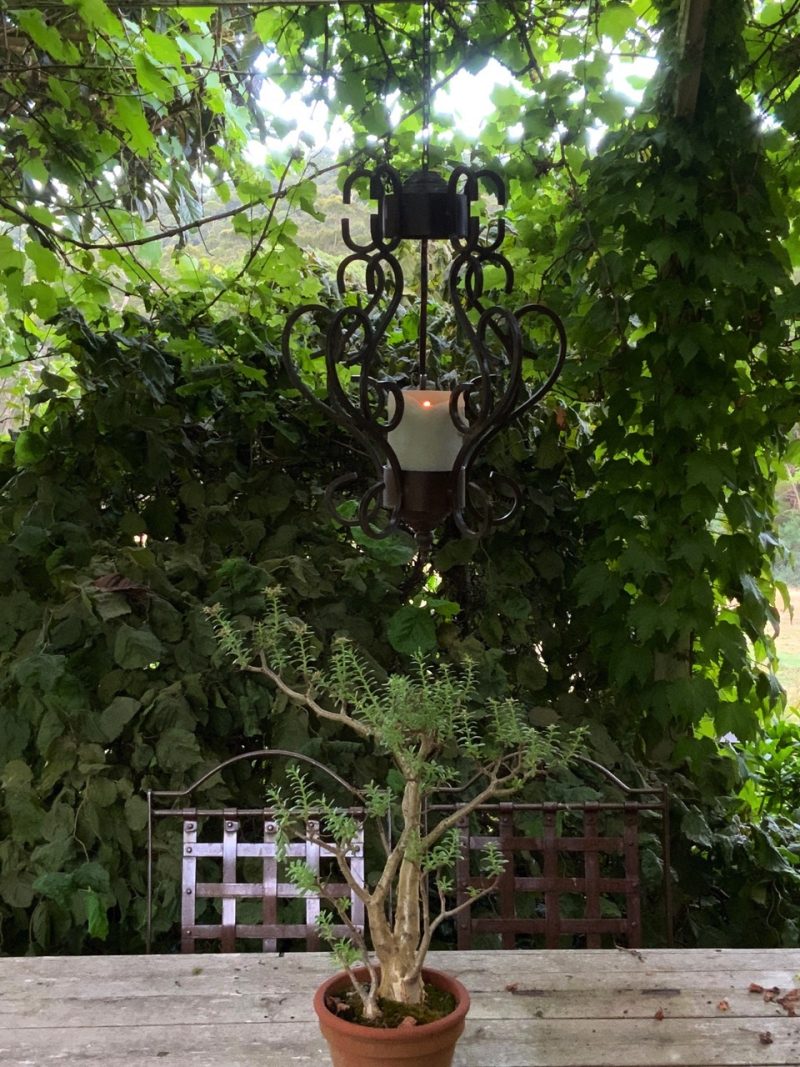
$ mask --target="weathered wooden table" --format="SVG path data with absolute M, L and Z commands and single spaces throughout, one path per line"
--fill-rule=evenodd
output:
M 472 992 L 472 1009 L 454 1061 L 458 1067 L 618 1067 L 800 1065 L 800 1007 L 800 1001 L 784 995 L 800 985 L 800 951 L 588 950 L 572 951 L 461 952 L 432 954 L 431 964 L 458 975 Z M 244 955 L 0 958 L 0 1063 L 5 1067 L 87 1067 L 290 1067 L 296 1063 L 323 1067 L 330 1062 L 311 1007 L 311 990 L 331 971 L 328 955 L 298 953 L 281 957 L 263 954 Z M 766 995 L 749 991 L 751 983 L 765 987 Z

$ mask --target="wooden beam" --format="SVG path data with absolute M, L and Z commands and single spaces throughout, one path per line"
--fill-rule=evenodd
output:
M 703 62 L 707 19 L 712 0 L 682 0 L 679 16 L 678 79 L 675 92 L 674 111 L 677 118 L 691 119 L 695 111 Z

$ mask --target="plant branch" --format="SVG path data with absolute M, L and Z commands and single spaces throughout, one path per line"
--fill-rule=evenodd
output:
M 343 724 L 347 726 L 364 738 L 372 738 L 372 730 L 345 713 L 338 713 L 325 708 L 314 699 L 310 692 L 304 693 L 294 689 L 290 686 L 269 666 L 263 653 L 260 653 L 261 665 L 257 666 L 249 664 L 243 665 L 242 669 L 248 672 L 262 675 L 266 677 L 283 693 L 292 701 L 305 707 L 318 717 Z
M 434 934 L 437 928 L 445 921 L 456 916 L 469 908 L 479 900 L 495 892 L 499 883 L 501 875 L 497 875 L 489 885 L 484 887 L 464 901 L 450 908 L 446 908 L 446 897 L 443 891 L 437 887 L 441 908 L 433 921 L 424 925 L 424 932 L 418 949 L 415 968 L 411 976 L 416 977 L 421 971 Z

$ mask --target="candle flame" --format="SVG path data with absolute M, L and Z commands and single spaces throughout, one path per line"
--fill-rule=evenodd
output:
M 423 407 L 429 408 L 431 406 L 431 402 L 427 400 L 425 401 L 423 401 Z

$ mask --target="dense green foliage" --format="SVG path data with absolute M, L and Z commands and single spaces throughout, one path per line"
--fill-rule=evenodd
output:
M 769 623 L 774 621 L 772 510 L 779 455 L 796 417 L 797 395 L 792 366 L 792 322 L 797 302 L 790 261 L 780 241 L 788 228 L 751 111 L 736 93 L 737 75 L 746 62 L 741 25 L 729 16 L 710 22 L 702 93 L 692 125 L 664 116 L 676 80 L 668 52 L 653 92 L 654 111 L 608 139 L 609 150 L 591 163 L 579 231 L 586 266 L 588 309 L 574 343 L 584 351 L 604 400 L 591 441 L 597 480 L 587 495 L 585 516 L 603 531 L 592 542 L 578 585 L 580 602 L 606 609 L 592 636 L 596 648 L 609 663 L 611 681 L 633 709 L 645 744 L 670 747 L 687 726 L 709 715 L 719 736 L 731 731 L 748 740 L 757 729 L 757 712 L 771 696 Z M 619 646 L 622 631 L 635 635 L 631 644 Z M 753 670 L 753 649 L 761 668 Z
M 402 665 L 398 651 L 409 632 L 440 641 L 454 657 L 469 653 L 478 663 L 482 692 L 488 695 L 509 676 L 529 703 L 574 702 L 564 650 L 551 642 L 558 597 L 546 603 L 535 568 L 507 546 L 504 563 L 488 568 L 482 588 L 474 593 L 463 633 L 449 618 L 456 605 L 440 596 L 425 608 L 406 603 L 410 549 L 404 541 L 362 550 L 345 538 L 320 508 L 321 490 L 334 474 L 342 443 L 332 428 L 282 393 L 274 363 L 264 363 L 258 387 L 224 359 L 183 367 L 140 336 L 141 321 L 133 317 L 129 333 L 95 335 L 80 321 L 62 322 L 82 396 L 78 403 L 65 394 L 66 381 L 46 372 L 28 427 L 2 452 L 2 664 L 0 736 L 5 796 L 0 892 L 4 902 L 4 950 L 24 951 L 29 929 L 39 950 L 78 951 L 88 934 L 106 935 L 105 910 L 115 909 L 109 945 L 128 949 L 142 944 L 145 788 L 180 786 L 232 751 L 272 744 L 324 755 L 344 774 L 369 764 L 349 739 L 314 733 L 258 680 L 236 674 L 220 661 L 202 607 L 219 599 L 240 620 L 260 611 L 264 585 L 279 581 L 293 604 L 304 604 L 320 634 L 347 633 L 383 665 Z M 494 648 L 489 640 L 503 623 L 520 644 L 546 643 L 551 672 L 513 649 Z M 167 927 L 175 897 L 166 886 L 156 928 Z M 542 534 L 550 521 L 557 537 L 563 520 L 541 514 Z M 452 573 L 465 543 L 451 541 Z M 253 351 L 251 368 L 264 358 Z
M 336 300 L 321 256 L 298 240 L 299 215 L 318 225 L 317 172 L 340 175 L 346 161 L 319 154 L 305 133 L 283 142 L 286 120 L 257 106 L 262 76 L 327 104 L 354 132 L 345 156 L 415 160 L 419 130 L 419 5 L 117 10 L 99 0 L 76 0 L 59 8 L 5 10 L 0 98 L 0 371 L 23 389 L 22 364 L 42 368 L 42 380 L 0 454 L 0 780 L 0 914 L 4 952 L 140 947 L 143 903 L 143 789 L 186 783 L 226 754 L 269 741 L 325 753 L 346 773 L 354 749 L 331 730 L 297 730 L 259 681 L 236 676 L 217 660 L 201 607 L 219 599 L 233 615 L 249 616 L 265 583 L 277 581 L 323 636 L 344 631 L 390 670 L 414 647 L 476 662 L 486 696 L 511 682 L 538 723 L 587 721 L 593 752 L 631 778 L 637 766 L 670 778 L 676 793 L 675 873 L 683 889 L 681 935 L 685 941 L 797 943 L 796 852 L 791 840 L 792 766 L 780 781 L 718 740 L 731 730 L 757 754 L 761 725 L 781 703 L 773 672 L 773 498 L 783 450 L 797 412 L 796 353 L 800 91 L 793 48 L 800 3 L 712 5 L 696 110 L 676 119 L 673 99 L 687 63 L 679 54 L 678 0 L 538 4 L 485 2 L 456 13 L 445 4 L 435 18 L 434 65 L 438 84 L 495 60 L 517 78 L 492 90 L 493 110 L 476 145 L 435 116 L 432 158 L 439 164 L 464 159 L 501 167 L 510 183 L 509 221 L 518 300 L 545 298 L 568 321 L 570 365 L 553 403 L 492 456 L 523 484 L 524 504 L 518 520 L 479 546 L 444 532 L 428 589 L 410 572 L 408 543 L 354 544 L 321 513 L 323 487 L 350 463 L 342 436 L 297 402 L 278 368 L 276 348 L 288 308 L 306 300 Z M 656 55 L 660 66 L 637 107 L 619 86 L 635 54 Z M 226 255 L 207 254 L 202 234 L 231 224 Z M 164 889 L 157 921 L 166 930 L 175 904 Z M 250 137 L 267 144 L 263 166 L 246 153 Z

